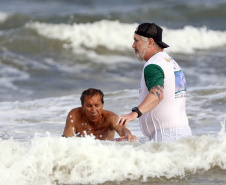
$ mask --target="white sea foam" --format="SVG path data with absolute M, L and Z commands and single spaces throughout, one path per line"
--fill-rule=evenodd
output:
M 61 40 L 67 43 L 67 47 L 71 47 L 74 51 L 78 53 L 80 52 L 85 53 L 85 48 L 95 49 L 99 46 L 103 46 L 110 50 L 132 50 L 133 37 L 134 31 L 139 24 L 129 24 L 121 23 L 118 21 L 113 21 L 103 20 L 97 22 L 91 23 L 75 24 L 71 25 L 65 24 L 50 24 L 37 22 L 33 22 L 26 24 L 26 28 L 34 29 L 41 35 L 48 38 Z M 205 27 L 198 28 L 191 26 L 186 26 L 182 29 L 170 29 L 163 27 L 163 41 L 172 46 L 166 50 L 169 52 L 191 53 L 198 49 L 209 49 L 215 47 L 221 47 L 226 45 L 226 31 L 216 31 L 208 29 Z
M 74 49 L 78 49 L 79 47 L 84 46 L 90 48 L 95 48 L 99 46 L 103 46 L 109 49 L 114 50 L 118 50 L 127 48 L 128 42 L 132 42 L 131 39 L 131 34 L 134 30 L 137 24 L 124 24 L 117 21 L 111 21 L 103 20 L 98 22 L 93 23 L 79 24 L 70 25 L 66 24 L 51 24 L 35 22 L 26 24 L 26 28 L 31 28 L 37 30 L 38 33 L 44 36 L 49 38 L 62 40 L 70 43 L 70 44 Z
M 207 29 L 206 27 L 196 28 L 192 26 L 186 26 L 182 29 L 174 30 L 165 28 L 163 38 L 165 37 L 166 43 L 169 43 L 170 46 L 169 51 L 172 52 L 191 53 L 195 51 L 197 49 L 208 49 L 216 47 L 221 47 L 226 45 L 226 31 L 216 31 Z
M 109 181 L 119 182 L 127 180 L 137 180 L 148 181 L 148 178 L 158 178 L 162 177 L 171 178 L 186 178 L 186 175 L 198 173 L 200 171 L 206 171 L 218 167 L 224 170 L 226 169 L 226 138 L 224 134 L 220 139 L 208 134 L 203 136 L 193 137 L 175 142 L 163 143 L 157 143 L 149 142 L 144 144 L 136 143 L 120 143 L 108 141 L 101 141 L 95 140 L 91 137 L 83 138 L 68 138 L 52 137 L 48 136 L 44 137 L 36 137 L 29 143 L 24 143 L 18 142 L 12 139 L 6 140 L 0 140 L 0 161 L 1 185 L 8 184 L 20 184 L 24 185 L 31 184 L 44 184 L 48 185 L 56 183 L 63 184 L 94 184 L 103 183 Z

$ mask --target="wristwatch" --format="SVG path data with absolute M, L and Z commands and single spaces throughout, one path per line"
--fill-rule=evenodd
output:
M 142 114 L 138 108 L 139 107 L 134 107 L 132 110 L 132 112 L 136 112 L 138 115 L 138 119 Z

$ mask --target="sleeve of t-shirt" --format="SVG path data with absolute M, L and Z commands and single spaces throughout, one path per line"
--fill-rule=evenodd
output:
M 161 67 L 155 64 L 150 64 L 146 66 L 144 70 L 144 76 L 146 85 L 149 91 L 150 91 L 151 88 L 155 86 L 159 85 L 164 87 L 164 73 Z

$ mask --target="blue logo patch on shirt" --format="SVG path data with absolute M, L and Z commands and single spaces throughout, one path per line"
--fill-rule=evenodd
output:
M 175 78 L 175 94 L 176 98 L 183 97 L 187 96 L 186 95 L 186 82 L 185 77 L 181 69 L 180 71 L 176 71 L 174 72 Z

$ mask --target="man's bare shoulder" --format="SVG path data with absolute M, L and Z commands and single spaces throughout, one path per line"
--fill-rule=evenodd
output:
M 69 113 L 72 113 L 81 112 L 82 107 L 75 107 L 77 108 L 73 108 Z
M 103 110 L 103 114 L 106 116 L 117 116 L 114 112 L 107 110 Z
M 105 118 L 105 120 L 114 122 L 117 117 L 117 116 L 114 112 L 107 110 L 103 110 L 103 115 Z
M 82 107 L 76 107 L 78 108 L 74 108 L 71 110 L 70 111 L 68 114 L 68 117 L 75 118 L 80 118 L 82 115 Z

